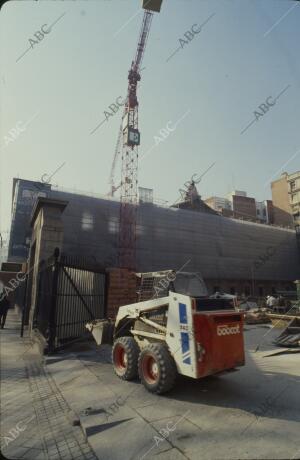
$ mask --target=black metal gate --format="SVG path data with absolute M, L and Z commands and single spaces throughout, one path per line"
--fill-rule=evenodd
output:
M 94 319 L 101 319 L 105 317 L 106 313 L 106 274 L 104 269 L 97 264 L 94 260 L 90 259 L 62 254 L 60 257 L 57 255 L 50 259 L 39 270 L 36 306 L 33 321 L 33 327 L 38 329 L 47 340 L 49 351 L 54 351 L 57 347 L 87 334 L 85 324 Z

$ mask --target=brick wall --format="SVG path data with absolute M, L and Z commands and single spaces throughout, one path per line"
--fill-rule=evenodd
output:
M 133 303 L 137 301 L 136 288 L 136 278 L 135 273 L 127 269 L 122 269 L 117 268 L 113 269 L 107 269 L 108 275 L 107 300 L 107 317 L 115 318 L 117 313 L 120 306 L 129 304 Z

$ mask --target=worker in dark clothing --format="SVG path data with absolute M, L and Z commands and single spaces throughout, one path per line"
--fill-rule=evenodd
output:
M 1 329 L 3 329 L 5 324 L 7 313 L 10 306 L 10 303 L 7 297 L 8 296 L 3 296 L 3 292 L 1 295 L 0 293 L 0 323 Z

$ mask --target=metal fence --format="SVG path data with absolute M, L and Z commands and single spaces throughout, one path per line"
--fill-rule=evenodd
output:
M 49 351 L 53 351 L 62 345 L 70 341 L 86 335 L 85 325 L 89 320 L 105 318 L 106 312 L 106 271 L 90 258 L 78 257 L 56 254 L 56 256 L 50 259 L 40 267 L 38 278 L 37 297 L 32 327 L 38 329 L 43 336 L 47 339 Z

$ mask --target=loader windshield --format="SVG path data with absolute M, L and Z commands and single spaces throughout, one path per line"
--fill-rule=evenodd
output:
M 203 280 L 200 274 L 197 273 L 181 272 L 176 273 L 176 277 L 170 287 L 175 292 L 181 294 L 188 295 L 192 297 L 200 297 L 208 295 L 207 289 Z

